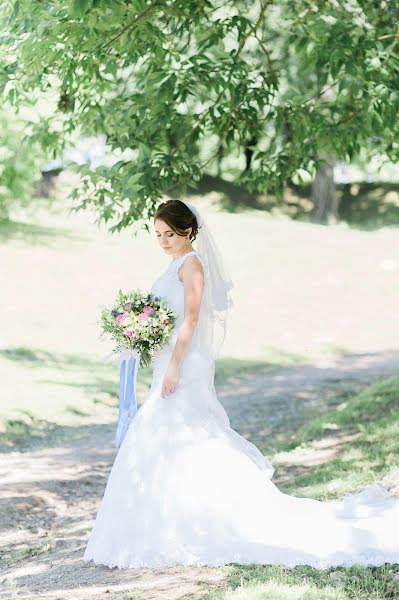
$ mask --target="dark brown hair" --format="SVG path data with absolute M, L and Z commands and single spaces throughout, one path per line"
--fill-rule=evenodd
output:
M 173 231 L 179 235 L 183 236 L 187 235 L 187 229 L 191 227 L 192 231 L 190 235 L 190 242 L 194 241 L 198 232 L 198 225 L 196 217 L 185 203 L 180 200 L 171 199 L 162 203 L 158 206 L 154 215 L 154 220 L 159 219 L 163 221 L 169 225 Z

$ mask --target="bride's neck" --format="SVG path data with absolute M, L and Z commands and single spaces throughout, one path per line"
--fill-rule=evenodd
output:
M 190 244 L 190 247 L 188 247 L 184 249 L 177 255 L 173 255 L 173 260 L 175 260 L 181 256 L 182 256 L 187 253 L 194 250 Z

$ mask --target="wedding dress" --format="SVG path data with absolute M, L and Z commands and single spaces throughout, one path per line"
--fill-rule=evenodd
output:
M 283 494 L 271 480 L 275 469 L 257 447 L 231 428 L 229 418 L 217 397 L 214 385 L 214 360 L 201 350 L 200 333 L 207 315 L 201 308 L 197 325 L 181 366 L 179 381 L 174 392 L 163 398 L 161 394 L 162 383 L 184 314 L 184 287 L 178 276 L 178 270 L 187 256 L 195 254 L 202 263 L 201 255 L 195 250 L 171 261 L 167 269 L 154 283 L 151 290 L 155 295 L 163 296 L 178 317 L 169 343 L 156 353 L 150 390 L 130 424 L 114 462 L 105 492 L 82 560 L 119 568 L 158 567 L 181 565 L 278 564 L 291 567 L 304 564 L 323 569 L 333 566 L 358 564 L 375 566 L 399 561 L 399 500 L 392 497 L 380 485 L 371 485 L 361 492 L 336 501 L 323 501 Z

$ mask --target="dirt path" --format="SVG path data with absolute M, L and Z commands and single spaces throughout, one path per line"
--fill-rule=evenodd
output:
M 80 600 L 134 598 L 135 594 L 146 599 L 198 598 L 225 578 L 230 568 L 185 568 L 121 570 L 85 564 L 81 560 L 90 528 L 104 490 L 115 453 L 113 446 L 114 422 L 74 429 L 72 437 L 66 427 L 40 447 L 1 455 L 1 491 L 0 495 L 2 542 L 0 598 Z M 267 374 L 243 376 L 218 387 L 218 397 L 230 416 L 232 427 L 259 446 L 267 447 L 268 436 L 291 432 L 311 414 L 319 414 L 339 395 L 356 392 L 373 381 L 399 372 L 399 352 L 350 356 L 331 367 L 299 367 L 279 369 Z M 279 484 L 278 476 L 273 480 Z

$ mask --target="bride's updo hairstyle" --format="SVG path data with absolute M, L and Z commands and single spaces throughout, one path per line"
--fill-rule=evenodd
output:
M 154 215 L 154 222 L 158 219 L 163 221 L 168 224 L 177 235 L 185 237 L 187 229 L 191 227 L 192 231 L 190 235 L 190 242 L 194 241 L 198 232 L 198 225 L 196 217 L 187 205 L 183 201 L 172 199 L 162 203 L 158 206 Z

